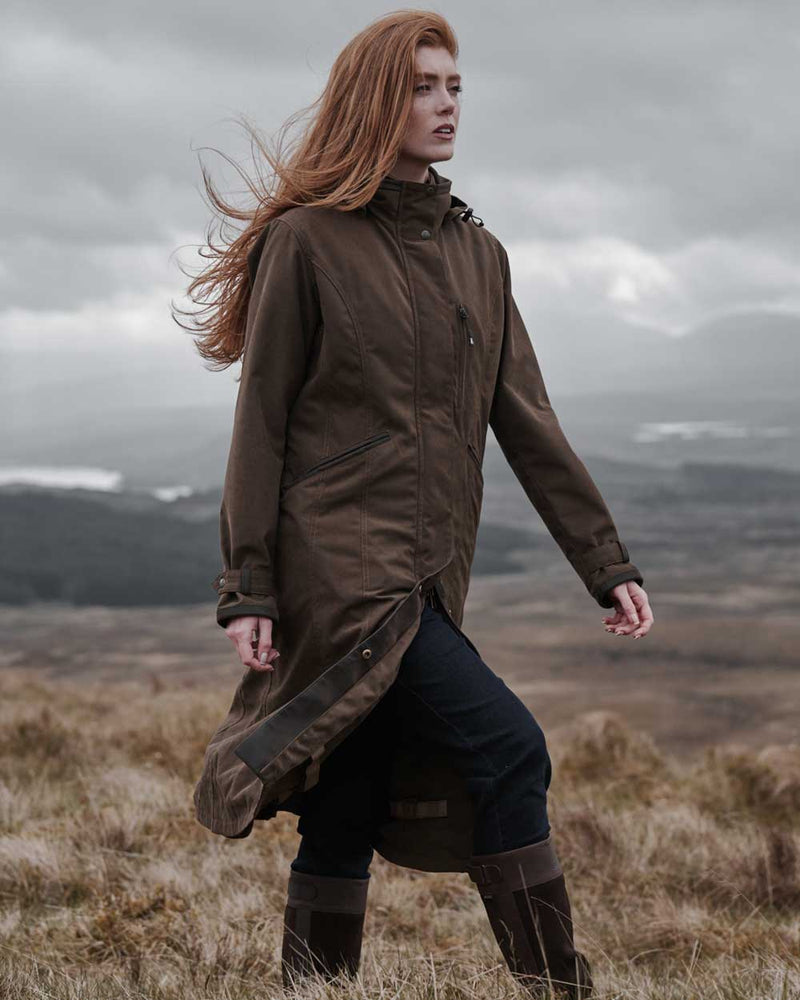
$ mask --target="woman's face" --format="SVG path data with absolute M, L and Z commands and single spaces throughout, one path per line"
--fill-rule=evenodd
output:
M 450 159 L 453 155 L 460 110 L 459 97 L 461 86 L 461 79 L 452 56 L 445 48 L 420 45 L 416 51 L 416 70 L 413 107 L 405 140 L 391 175 L 397 178 L 425 182 L 429 163 Z M 435 130 L 447 125 L 452 127 L 443 133 Z

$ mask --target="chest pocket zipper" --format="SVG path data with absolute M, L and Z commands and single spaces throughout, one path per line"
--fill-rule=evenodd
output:
M 466 389 L 466 377 L 469 369 L 467 365 L 471 365 L 470 348 L 475 342 L 468 322 L 469 314 L 466 306 L 462 303 L 457 303 L 457 310 L 462 336 L 460 367 L 458 393 L 458 408 L 460 412 L 464 408 Z

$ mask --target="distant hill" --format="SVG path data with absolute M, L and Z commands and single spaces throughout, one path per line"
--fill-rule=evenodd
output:
M 55 600 L 77 605 L 137 606 L 158 604 L 181 605 L 217 600 L 211 584 L 221 565 L 218 537 L 219 489 L 168 503 L 138 493 L 5 487 L 0 490 L 0 604 L 24 604 L 37 600 Z M 474 573 L 513 573 L 520 569 L 512 556 L 515 550 L 535 548 L 539 541 L 523 528 L 493 524 L 482 525 Z
M 96 604 L 115 606 L 197 603 L 215 598 L 211 583 L 219 567 L 218 544 L 213 521 L 192 522 L 171 514 L 167 503 L 149 510 L 133 509 L 134 501 L 112 494 L 72 495 L 72 491 L 41 490 L 3 491 L 0 495 L 0 603 L 23 604 L 35 600 L 58 600 L 77 605 Z
M 669 385 L 681 390 L 730 398 L 733 393 L 738 400 L 773 400 L 797 398 L 797 373 L 800 369 L 800 316 L 779 313 L 753 312 L 728 316 L 697 326 L 688 334 L 663 345 L 657 354 L 636 369 L 642 387 L 658 388 L 663 392 Z
M 78 605 L 138 606 L 160 604 L 179 605 L 216 600 L 211 582 L 221 566 L 218 538 L 221 491 L 219 487 L 167 502 L 144 493 L 6 485 L 0 488 L 0 603 L 23 604 L 37 600 L 56 600 Z M 694 562 L 700 544 L 722 566 L 755 546 L 766 560 L 770 552 L 760 541 L 773 540 L 783 561 L 790 560 L 799 537 L 796 515 L 800 473 L 716 463 L 684 463 L 678 468 L 649 467 L 637 463 L 593 457 L 585 461 L 638 565 L 650 568 L 660 556 Z M 498 449 L 486 455 L 484 501 L 473 570 L 474 575 L 517 573 L 534 564 L 543 572 L 563 570 L 564 557 Z
M 794 373 L 800 369 L 800 317 L 777 313 L 753 312 L 716 319 L 677 339 L 655 329 L 618 321 L 529 316 L 528 326 L 553 404 L 578 453 L 632 460 L 645 465 L 679 465 L 684 461 L 761 465 L 800 471 L 800 401 Z M 83 465 L 120 471 L 127 486 L 140 488 L 186 486 L 204 490 L 221 480 L 229 446 L 237 388 L 238 366 L 213 374 L 188 349 L 181 355 L 118 354 L 93 357 L 0 350 L 4 379 L 0 408 L 0 423 L 6 431 L 0 444 L 0 465 Z M 731 437 L 646 440 L 639 433 L 641 423 L 731 422 Z M 493 436 L 490 430 L 487 454 L 492 452 Z
M 613 397 L 621 393 L 646 391 L 673 398 L 679 414 L 686 393 L 701 394 L 716 408 L 727 401 L 736 404 L 743 400 L 796 400 L 796 371 L 800 370 L 800 315 L 763 311 L 732 314 L 698 325 L 680 338 L 647 327 L 619 322 L 576 320 L 561 316 L 529 323 L 529 333 L 539 355 L 546 381 L 558 399 L 591 393 Z

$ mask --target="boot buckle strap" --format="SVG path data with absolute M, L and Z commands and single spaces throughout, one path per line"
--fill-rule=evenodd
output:
M 471 880 L 479 885 L 491 884 L 492 883 L 502 881 L 502 871 L 499 865 L 493 864 L 478 864 L 467 866 L 467 871 Z

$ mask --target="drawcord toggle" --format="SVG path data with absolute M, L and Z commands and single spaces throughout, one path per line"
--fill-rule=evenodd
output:
M 482 219 L 474 214 L 472 208 L 468 206 L 460 215 L 462 221 L 465 222 L 469 220 L 479 227 L 483 227 L 484 223 Z

